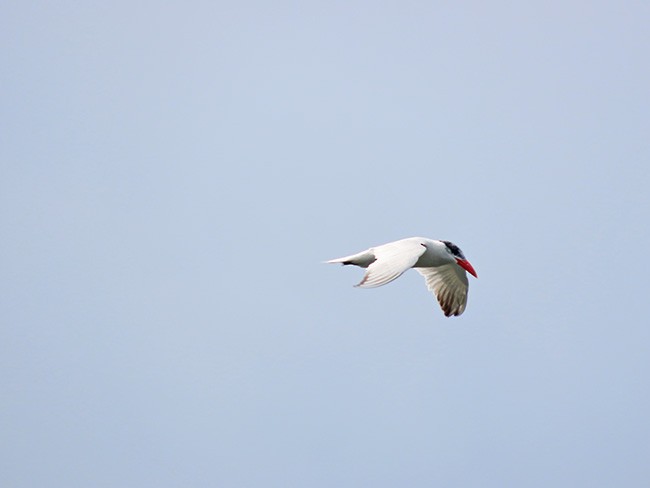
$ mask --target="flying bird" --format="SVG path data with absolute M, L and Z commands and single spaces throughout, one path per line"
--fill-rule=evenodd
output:
M 468 291 L 468 282 L 466 271 L 477 278 L 477 274 L 458 246 L 448 241 L 416 237 L 411 237 L 371 248 L 353 255 L 327 261 L 327 263 L 341 263 L 345 265 L 355 265 L 367 269 L 363 279 L 355 286 L 363 288 L 372 288 L 384 285 L 396 279 L 411 267 L 425 277 L 427 287 L 436 297 L 446 317 L 462 315 L 466 307 Z

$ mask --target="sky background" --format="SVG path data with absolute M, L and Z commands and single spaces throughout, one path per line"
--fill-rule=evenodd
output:
M 650 239 L 650 3 L 644 2 L 362 2 L 78 2 L 6 1 L 0 8 L 0 225 L 0 485 L 7 488 L 328 487 L 648 487 L 650 483 L 650 314 L 648 278 Z M 388 286 L 371 290 L 354 289 L 363 271 L 321 262 L 411 235 L 447 239 L 459 245 L 480 275 L 470 279 L 469 303 L 463 316 L 446 319 L 418 273 L 410 272 Z

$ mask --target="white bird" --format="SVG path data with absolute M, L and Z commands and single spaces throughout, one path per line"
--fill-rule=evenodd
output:
M 425 277 L 427 287 L 436 297 L 446 317 L 462 315 L 466 307 L 468 291 L 468 282 L 466 271 L 477 277 L 477 273 L 458 247 L 449 241 L 431 239 L 419 237 L 411 237 L 371 248 L 356 254 L 327 261 L 327 263 L 341 263 L 345 265 L 355 265 L 367 269 L 362 281 L 355 286 L 365 288 L 379 287 L 393 281 L 410 268 L 414 268 Z

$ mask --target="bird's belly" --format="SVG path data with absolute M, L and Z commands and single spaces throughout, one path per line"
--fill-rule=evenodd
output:
M 441 266 L 445 264 L 448 264 L 448 260 L 443 259 L 440 257 L 429 253 L 425 253 L 419 258 L 413 267 L 416 268 L 421 268 L 436 267 Z

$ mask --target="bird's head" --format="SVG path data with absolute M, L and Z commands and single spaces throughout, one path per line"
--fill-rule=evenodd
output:
M 478 277 L 476 272 L 471 264 L 465 257 L 463 253 L 458 246 L 449 241 L 441 241 L 445 246 L 446 250 L 457 264 L 475 277 Z

